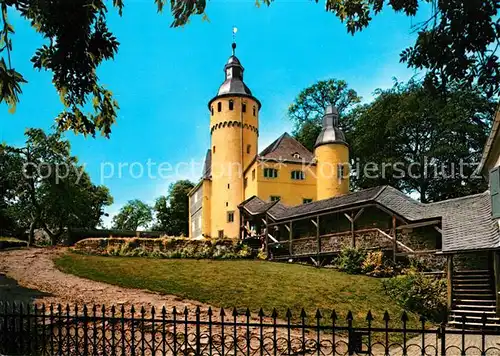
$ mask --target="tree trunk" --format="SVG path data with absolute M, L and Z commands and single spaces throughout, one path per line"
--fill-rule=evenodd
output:
M 36 220 L 33 220 L 30 225 L 28 241 L 28 246 L 31 246 L 34 242 L 34 232 L 36 225 Z

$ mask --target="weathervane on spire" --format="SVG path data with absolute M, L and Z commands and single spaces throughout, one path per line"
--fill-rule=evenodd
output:
M 237 27 L 233 26 L 233 31 L 232 29 L 233 37 L 232 49 L 232 53 L 233 57 L 235 55 L 236 43 L 236 34 L 238 30 Z

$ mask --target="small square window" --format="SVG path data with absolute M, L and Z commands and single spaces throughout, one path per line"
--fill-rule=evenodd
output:
M 245 113 L 246 111 L 246 103 L 242 103 L 242 112 Z
M 216 147 L 214 146 L 213 146 L 213 150 L 212 148 L 214 155 L 216 151 Z
M 250 154 L 251 150 L 251 145 L 247 145 L 247 154 Z
M 256 116 L 256 108 L 257 107 L 253 106 L 253 116 Z
M 227 212 L 227 222 L 230 223 L 234 222 L 234 211 L 231 211 Z
M 218 238 L 223 239 L 224 237 L 224 230 L 218 230 Z
M 312 199 L 308 198 L 303 198 L 303 204 L 311 203 L 312 201 Z
M 229 190 L 230 188 L 230 184 L 228 182 L 227 187 Z
M 229 110 L 233 110 L 234 108 L 234 102 L 233 100 L 229 100 Z
M 222 110 L 222 103 L 220 102 L 217 103 L 217 108 L 218 112 L 221 112 Z
M 280 200 L 280 196 L 270 196 L 270 199 L 273 203 L 274 201 L 278 201 Z

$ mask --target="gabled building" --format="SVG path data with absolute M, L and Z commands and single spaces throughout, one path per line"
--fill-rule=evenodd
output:
M 207 151 L 202 179 L 190 193 L 190 238 L 214 237 L 239 238 L 242 234 L 242 223 L 239 205 L 248 198 L 255 196 L 267 202 L 279 201 L 288 206 L 295 206 L 348 193 L 349 189 L 349 150 L 343 133 L 338 127 L 338 113 L 334 107 L 328 107 L 323 118 L 323 129 L 317 140 L 314 154 L 287 133 L 283 134 L 261 152 L 258 147 L 260 102 L 252 93 L 244 81 L 244 69 L 240 61 L 235 55 L 236 44 L 233 43 L 233 52 L 224 67 L 225 79 L 214 98 L 209 101 L 208 106 L 210 121 L 211 146 Z

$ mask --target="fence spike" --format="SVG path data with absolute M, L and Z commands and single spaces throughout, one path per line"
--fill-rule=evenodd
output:
M 101 311 L 103 315 L 105 315 L 105 311 L 106 311 L 104 303 L 101 308 Z
M 132 305 L 130 311 L 132 315 L 133 313 L 134 315 L 135 311 L 134 305 Z
M 305 311 L 303 307 L 300 314 L 301 319 L 302 318 L 306 318 L 307 316 Z
M 67 302 L 66 308 L 66 312 L 69 313 L 70 311 L 70 307 L 68 303 Z
M 57 312 L 60 316 L 61 315 L 62 309 L 62 307 L 60 303 L 58 303 L 57 308 Z
M 220 316 L 225 316 L 226 315 L 224 309 L 225 308 L 221 308 L 220 312 Z
M 427 321 L 425 316 L 423 315 L 422 315 L 419 317 L 419 321 L 423 323 L 425 323 Z
M 154 319 L 155 311 L 155 309 L 154 304 L 151 308 L 151 313 L 152 319 Z
M 84 304 L 83 307 L 83 312 L 86 314 L 88 311 L 88 309 L 86 304 Z M 45 310 L 45 304 L 43 304 L 43 310 Z
M 163 317 L 164 316 L 166 315 L 166 308 L 164 304 L 161 311 Z
M 409 319 L 408 315 L 407 315 L 406 311 L 403 311 L 401 319 L 405 324 Z
M 276 308 L 273 308 L 273 310 L 271 316 L 272 318 L 276 319 L 278 315 Z
M 245 313 L 245 316 L 248 317 L 252 316 L 251 315 L 250 310 L 247 306 Z
M 288 308 L 286 313 L 286 317 L 289 319 L 292 318 L 292 313 L 290 309 L 291 308 Z
M 238 316 L 238 312 L 235 306 L 233 309 L 232 315 L 233 317 L 237 317 Z
M 144 306 L 141 306 L 141 308 L 140 312 L 142 317 L 144 317 L 145 313 L 145 309 Z
M 349 311 L 346 318 L 347 321 L 351 321 L 355 319 L 354 318 L 352 313 L 353 312 L 349 310 Z
M 50 304 L 49 308 L 49 312 L 53 313 L 54 307 L 53 309 L 53 304 Z M 15 305 L 15 303 L 13 303 L 13 308 Z
M 175 305 L 172 310 L 173 315 L 176 316 L 177 314 L 177 309 Z
M 125 308 L 123 303 L 120 308 L 120 313 L 123 315 L 125 312 Z
M 96 305 L 94 304 L 92 308 L 92 311 L 95 317 L 96 311 Z
M 330 316 L 330 318 L 334 321 L 336 321 L 338 318 L 335 310 L 332 310 L 332 312 Z
M 260 317 L 264 317 L 265 316 L 264 312 L 262 308 L 260 308 L 258 315 Z
M 195 311 L 196 316 L 197 315 L 201 315 L 201 310 L 200 306 L 197 306 L 196 310 Z
M 374 320 L 372 319 L 374 319 L 372 314 L 371 311 L 372 310 L 369 310 L 366 317 L 366 321 L 370 322 Z
M 189 313 L 189 311 L 187 307 L 188 306 L 185 306 L 183 314 L 187 317 Z
M 321 319 L 322 317 L 322 315 L 319 309 L 318 308 L 315 315 L 316 319 Z
M 390 320 L 390 316 L 388 312 L 389 311 L 385 311 L 383 319 L 385 322 L 389 322 L 391 319 Z
M 209 306 L 208 310 L 207 314 L 208 312 L 208 316 L 212 316 L 213 314 L 212 308 L 210 307 Z
M 115 314 L 116 311 L 115 306 L 116 305 L 112 305 L 111 308 L 111 313 L 114 314 Z

